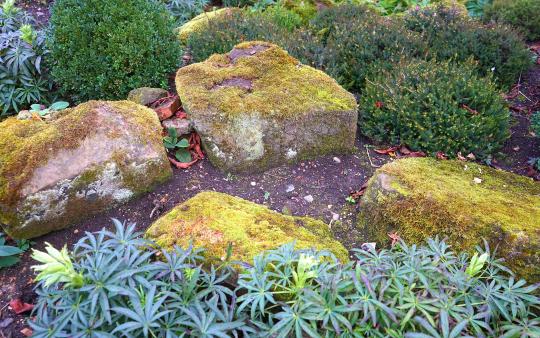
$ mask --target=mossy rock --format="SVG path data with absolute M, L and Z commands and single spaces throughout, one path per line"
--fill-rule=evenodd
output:
M 353 150 L 357 126 L 357 104 L 354 96 L 341 87 L 336 81 L 323 72 L 302 64 L 278 46 L 265 42 L 256 41 L 238 44 L 229 54 L 214 55 L 204 62 L 181 68 L 177 73 L 176 82 L 178 93 L 194 127 L 201 137 L 209 158 L 213 164 L 227 172 L 259 172 L 275 166 L 333 153 L 345 153 Z
M 225 256 L 230 242 L 232 246 L 232 260 L 238 260 L 251 263 L 253 258 L 265 250 L 272 249 L 286 243 L 296 241 L 296 248 L 312 248 L 328 250 L 333 253 L 342 261 L 348 260 L 347 250 L 337 241 L 333 237 L 326 223 L 307 217 L 296 217 L 284 215 L 271 210 L 264 206 L 222 193 L 208 191 L 199 193 L 192 198 L 174 208 L 155 222 L 146 232 L 146 237 L 152 239 L 159 245 L 170 250 L 175 245 L 186 248 L 192 240 L 195 247 L 202 247 L 206 249 L 206 257 L 211 261 L 216 261 Z
M 412 158 L 395 161 L 380 168 L 370 180 L 361 202 L 362 210 L 359 216 L 359 227 L 366 232 L 368 239 L 383 243 L 388 242 L 388 233 L 395 232 L 406 241 L 420 243 L 429 237 L 447 238 L 455 250 L 472 251 L 476 245 L 482 246 L 485 238 L 493 249 L 498 245 L 498 255 L 506 260 L 506 264 L 516 273 L 530 282 L 540 282 L 540 184 L 528 178 L 473 163 L 457 161 L 442 161 L 426 158 Z
M 58 113 L 48 120 L 20 120 L 10 118 L 0 123 L 0 221 L 6 233 L 15 238 L 32 238 L 70 225 L 152 189 L 155 185 L 168 179 L 172 173 L 162 142 L 160 122 L 152 110 L 129 101 L 91 101 Z
M 167 90 L 159 88 L 141 87 L 142 88 L 137 88 L 130 91 L 128 95 L 127 100 L 131 101 L 144 106 L 149 106 L 153 103 L 159 99 L 166 97 L 168 94 Z
M 228 16 L 230 16 L 236 12 L 242 11 L 238 8 L 228 8 L 226 7 L 202 13 L 198 15 L 178 28 L 178 36 L 181 43 L 185 44 L 192 33 L 201 31 L 207 28 L 211 20 Z

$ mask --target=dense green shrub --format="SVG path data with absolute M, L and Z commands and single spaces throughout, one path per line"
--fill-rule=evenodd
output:
M 53 4 L 50 21 L 50 33 L 48 37 L 48 43 L 53 61 L 52 76 L 59 84 L 62 90 L 73 95 L 76 101 L 96 98 L 109 99 L 123 98 L 131 89 L 143 86 L 167 86 L 167 74 L 175 70 L 179 62 L 181 55 L 171 16 L 163 4 L 157 1 L 139 0 L 124 1 L 120 0 L 58 0 Z
M 479 22 L 468 17 L 461 11 L 455 8 L 439 6 L 413 10 L 404 16 L 406 28 L 421 34 L 423 40 L 428 43 L 430 56 L 439 60 L 453 59 L 458 62 L 462 62 L 472 57 L 479 62 L 478 66 L 481 76 L 493 72 L 499 83 L 506 87 L 511 86 L 519 77 L 522 72 L 526 71 L 531 64 L 533 58 L 527 47 L 516 32 L 504 25 L 484 25 Z
M 536 0 L 495 0 L 484 8 L 484 18 L 489 21 L 497 21 L 509 24 L 517 28 L 523 32 L 527 39 L 532 41 L 535 40 L 540 39 L 540 1 Z
M 48 51 L 45 47 L 44 33 L 32 27 L 34 22 L 33 18 L 14 5 L 14 0 L 6 0 L 0 8 L 0 117 L 15 113 L 22 109 L 26 109 L 33 103 L 49 103 L 51 98 L 52 84 L 43 65 L 48 55 Z
M 273 5 L 275 6 L 270 6 L 265 9 L 261 11 L 262 16 L 269 18 L 273 22 L 279 26 L 291 31 L 300 27 L 303 25 L 303 19 L 300 15 L 293 11 L 288 9 L 281 5 Z
M 318 43 L 314 36 L 309 32 L 304 30 L 296 30 L 292 32 L 281 24 L 276 23 L 273 19 L 261 14 L 260 12 L 252 12 L 240 11 L 226 17 L 211 20 L 207 29 L 194 32 L 188 38 L 187 44 L 192 54 L 193 61 L 197 62 L 205 60 L 211 55 L 215 53 L 227 53 L 238 43 L 244 41 L 262 40 L 275 43 L 283 48 L 303 62 L 308 64 L 312 64 L 314 59 L 321 54 L 322 48 Z
M 209 4 L 209 0 L 166 0 L 165 2 L 169 10 L 173 16 L 176 22 L 176 25 L 179 26 L 190 20 L 204 11 L 205 7 Z
M 361 6 L 346 5 L 328 9 L 320 13 L 313 21 L 314 28 L 322 39 L 324 46 L 319 67 L 323 69 L 347 89 L 356 93 L 362 93 L 366 76 L 372 71 L 383 71 L 404 57 L 423 56 L 425 48 L 423 42 L 419 39 L 417 34 L 406 29 L 398 18 L 390 18 L 382 17 Z
M 416 60 L 397 64 L 393 70 L 379 73 L 369 79 L 360 104 L 360 120 L 359 125 L 362 132 L 375 140 L 407 145 L 416 150 L 422 150 L 433 154 L 440 151 L 454 158 L 459 151 L 465 155 L 473 153 L 479 157 L 485 157 L 497 150 L 509 135 L 509 112 L 495 84 L 489 77 L 483 78 L 478 76 L 473 64 L 462 64 L 456 65 L 449 62 L 440 63 Z
M 116 233 L 105 231 L 87 235 L 76 244 L 73 253 L 48 247 L 46 252 L 34 252 L 33 257 L 43 264 L 38 267 L 38 299 L 31 326 L 35 337 L 250 337 L 390 337 L 535 336 L 540 335 L 540 322 L 538 315 L 540 300 L 534 293 L 536 288 L 507 275 L 507 269 L 486 250 L 477 249 L 481 255 L 454 254 L 442 240 L 428 240 L 427 246 L 416 247 L 400 242 L 388 250 L 356 250 L 354 262 L 341 264 L 330 253 L 307 250 L 294 250 L 294 243 L 262 253 L 251 264 L 238 262 L 243 267 L 236 283 L 231 266 L 225 259 L 223 266 L 202 268 L 204 261 L 200 250 L 176 248 L 172 253 L 153 250 L 154 244 L 140 238 L 132 225 L 126 229 L 116 220 Z

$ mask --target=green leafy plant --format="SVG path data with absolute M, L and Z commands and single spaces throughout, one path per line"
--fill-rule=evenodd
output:
M 531 122 L 530 120 L 531 125 L 531 129 L 534 134 L 537 138 L 540 138 L 540 111 L 537 111 L 531 115 Z M 538 170 L 540 170 L 540 158 L 531 158 L 530 161 L 531 165 L 532 165 Z
M 7 239 L 4 233 L 0 232 L 0 269 L 7 267 L 12 266 L 18 263 L 20 259 L 20 255 L 29 249 L 32 243 L 28 240 L 17 240 L 13 241 L 15 245 L 7 245 Z
M 174 18 L 177 25 L 179 26 L 190 20 L 196 16 L 204 11 L 205 7 L 209 5 L 209 0 L 167 0 L 166 3 L 167 7 L 172 14 Z
M 45 286 L 49 286 L 56 283 L 65 283 L 65 287 L 81 288 L 84 284 L 83 277 L 75 271 L 65 245 L 60 252 L 48 243 L 46 243 L 46 252 L 35 250 L 33 250 L 32 257 L 35 260 L 43 264 L 31 267 L 35 270 L 39 272 L 35 280 L 38 281 L 43 281 Z
M 341 263 L 329 252 L 310 250 L 295 250 L 293 242 L 262 253 L 251 264 L 239 262 L 241 268 L 236 283 L 229 265 L 225 264 L 215 267 L 205 264 L 203 249 L 177 247 L 171 252 L 156 250 L 156 244 L 141 238 L 133 224 L 128 226 L 114 220 L 116 232 L 105 230 L 92 234 L 88 232 L 68 254 L 74 272 L 83 276 L 82 288 L 59 279 L 47 285 L 48 278 L 41 279 L 37 287 L 38 299 L 30 325 L 36 337 L 88 336 L 99 337 L 123 336 L 130 337 L 324 337 L 436 337 L 537 336 L 540 332 L 540 298 L 535 294 L 537 286 L 516 280 L 488 248 L 478 248 L 472 259 L 467 253 L 455 254 L 444 241 L 430 238 L 424 246 L 412 246 L 400 241 L 390 249 L 354 250 L 354 261 Z
M 508 26 L 499 24 L 495 25 L 485 25 L 477 20 L 472 19 L 459 9 L 454 7 L 434 6 L 421 9 L 415 9 L 408 12 L 403 17 L 406 28 L 418 33 L 428 46 L 426 58 L 442 61 L 449 60 L 456 62 L 465 62 L 472 57 L 478 64 L 477 68 L 480 75 L 493 74 L 497 82 L 504 88 L 509 88 L 532 64 L 532 56 L 524 42 L 516 31 Z
M 534 41 L 540 38 L 540 2 L 536 0 L 494 0 L 484 8 L 484 20 L 501 22 L 512 25 L 521 31 L 529 41 Z
M 33 102 L 48 102 L 52 97 L 53 85 L 43 65 L 50 54 L 45 46 L 45 38 L 42 32 L 33 28 L 34 19 L 22 10 L 15 6 L 14 0 L 6 0 L 0 7 L 0 117 L 13 114 L 28 107 Z
M 300 15 L 293 11 L 287 8 L 282 5 L 278 4 L 279 5 L 270 6 L 260 11 L 261 15 L 268 18 L 277 25 L 291 31 L 295 30 L 303 25 L 303 19 Z
M 492 0 L 468 0 L 465 4 L 466 7 L 468 12 L 471 17 L 479 18 L 483 16 L 484 14 L 484 9 L 487 5 L 491 4 Z
M 39 114 L 41 117 L 45 117 L 50 116 L 51 113 L 63 110 L 69 107 L 69 103 L 64 101 L 59 101 L 54 103 L 48 107 L 44 107 L 43 105 L 39 104 L 32 104 L 30 108 L 30 112 Z
M 164 146 L 169 150 L 173 152 L 177 160 L 183 163 L 188 163 L 192 161 L 192 157 L 189 151 L 189 141 L 185 138 L 179 140 L 178 134 L 176 129 L 172 128 L 168 128 L 168 136 L 164 137 L 163 140 Z
M 167 87 L 167 76 L 180 64 L 181 52 L 174 29 L 175 25 L 170 13 L 160 1 L 134 0 L 130 1 L 114 0 L 59 0 L 54 2 L 51 10 L 50 27 L 47 42 L 53 62 L 51 73 L 63 92 L 69 95 L 77 102 L 93 99 L 114 99 L 125 98 L 128 92 L 135 88 L 146 86 L 151 87 Z
M 442 152 L 453 158 L 460 152 L 464 154 L 474 153 L 478 158 L 486 158 L 500 148 L 509 135 L 509 111 L 496 86 L 490 77 L 484 78 L 478 76 L 474 64 L 465 64 L 455 65 L 448 61 L 441 63 L 418 60 L 399 62 L 393 70 L 385 71 L 370 77 L 360 103 L 360 125 L 364 134 L 376 140 L 409 145 L 412 149 L 425 151 L 433 155 L 438 152 Z

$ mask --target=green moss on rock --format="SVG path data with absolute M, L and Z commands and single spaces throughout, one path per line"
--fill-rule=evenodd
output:
M 335 254 L 341 260 L 345 261 L 349 258 L 346 249 L 333 238 L 328 226 L 324 222 L 307 217 L 298 217 L 288 216 L 272 211 L 266 207 L 242 199 L 218 192 L 202 192 L 174 208 L 155 222 L 146 232 L 146 236 L 169 250 L 175 245 L 187 247 L 192 240 L 195 247 L 203 247 L 207 249 L 206 256 L 211 260 L 219 260 L 225 255 L 228 245 L 232 243 L 233 252 L 232 259 L 250 262 L 253 258 L 264 250 L 272 249 L 289 242 L 296 241 L 296 248 L 313 248 L 329 250 Z
M 354 147 L 357 117 L 357 105 L 354 96 L 338 85 L 336 81 L 324 73 L 311 67 L 303 65 L 278 46 L 265 42 L 253 41 L 239 44 L 228 54 L 214 55 L 204 62 L 181 68 L 176 77 L 177 90 L 196 131 L 200 134 L 209 158 L 213 164 L 226 171 L 238 172 L 261 171 L 277 165 L 334 153 L 350 152 Z
M 540 281 L 540 185 L 531 179 L 472 163 L 456 161 L 440 161 L 433 159 L 423 158 L 399 160 L 386 165 L 379 169 L 370 181 L 362 202 L 362 210 L 359 216 L 359 227 L 367 233 L 369 239 L 385 243 L 388 239 L 388 232 L 397 232 L 401 238 L 417 243 L 424 241 L 427 237 L 447 237 L 456 250 L 473 250 L 476 245 L 482 245 L 482 238 L 488 240 L 492 247 L 499 246 L 498 253 L 514 271 L 531 282 Z
M 204 30 L 213 19 L 220 18 L 231 15 L 236 12 L 240 12 L 240 8 L 222 8 L 211 11 L 202 13 L 198 15 L 178 28 L 178 36 L 180 41 L 185 44 L 192 33 Z
M 253 41 L 239 44 L 228 54 L 214 55 L 204 62 L 181 68 L 178 72 L 176 79 L 177 90 L 184 105 L 191 111 L 214 109 L 228 116 L 256 112 L 266 116 L 285 117 L 293 117 L 315 111 L 334 111 L 356 110 L 357 105 L 354 96 L 345 90 L 333 79 L 323 72 L 302 64 L 278 46 L 265 42 Z
M 0 222 L 4 224 L 6 232 L 15 238 L 30 238 L 70 225 L 93 213 L 101 211 L 146 191 L 169 178 L 172 174 L 161 139 L 161 128 L 158 118 L 152 110 L 129 101 L 90 101 L 74 108 L 68 109 L 47 120 L 20 120 L 10 118 L 0 123 Z

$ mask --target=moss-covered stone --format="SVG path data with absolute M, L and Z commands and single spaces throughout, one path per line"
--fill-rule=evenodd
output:
M 361 204 L 362 210 L 359 216 L 359 227 L 367 233 L 370 240 L 385 243 L 388 239 L 388 233 L 395 232 L 405 240 L 420 243 L 428 237 L 446 237 L 456 250 L 473 250 L 475 246 L 483 244 L 483 238 L 489 241 L 492 248 L 498 246 L 498 253 L 516 273 L 531 282 L 540 281 L 540 185 L 528 178 L 472 163 L 457 161 L 441 161 L 425 158 L 399 160 L 386 165 L 379 169 L 370 181 Z
M 193 32 L 197 32 L 205 29 L 208 25 L 210 21 L 214 19 L 232 15 L 234 13 L 241 10 L 238 8 L 222 8 L 211 11 L 202 13 L 198 15 L 178 28 L 178 36 L 180 41 L 185 44 L 190 36 Z
M 218 260 L 225 256 L 230 242 L 232 245 L 232 260 L 251 262 L 253 258 L 264 250 L 272 249 L 289 242 L 296 241 L 296 248 L 313 248 L 329 250 L 344 262 L 349 258 L 346 249 L 333 238 L 328 226 L 324 222 L 307 217 L 296 217 L 284 215 L 271 210 L 264 206 L 222 193 L 214 192 L 202 192 L 174 208 L 155 222 L 146 232 L 146 236 L 161 246 L 171 250 L 174 245 L 187 247 L 192 240 L 195 247 L 203 247 L 207 250 L 205 254 L 209 260 Z
M 168 94 L 167 90 L 159 88 L 142 87 L 134 89 L 129 92 L 127 100 L 131 101 L 144 106 L 148 106 L 159 99 L 166 97 Z
M 211 161 L 225 171 L 261 171 L 279 164 L 318 156 L 330 153 L 348 152 L 353 149 L 357 122 L 357 105 L 354 96 L 338 85 L 336 81 L 324 73 L 311 67 L 303 65 L 278 46 L 265 42 L 256 41 L 238 44 L 229 54 L 214 55 L 204 62 L 181 68 L 176 77 L 177 90 L 196 131 L 200 134 Z
M 91 101 L 61 112 L 49 120 L 20 120 L 10 118 L 0 123 L 0 222 L 9 235 L 16 238 L 32 238 L 70 225 L 88 216 L 125 201 L 141 193 L 151 190 L 153 186 L 168 179 L 172 174 L 161 139 L 161 127 L 156 115 L 152 110 L 129 101 L 106 102 L 102 101 Z

